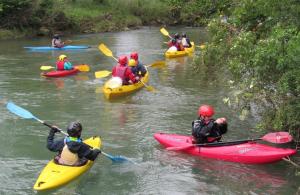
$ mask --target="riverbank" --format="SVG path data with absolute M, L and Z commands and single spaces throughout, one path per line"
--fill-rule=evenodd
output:
M 138 28 L 144 25 L 155 25 L 174 24 L 174 19 L 171 17 L 172 15 L 167 3 L 156 0 L 150 1 L 132 0 L 128 1 L 106 0 L 108 1 L 100 0 L 97 1 L 93 0 L 80 1 L 82 0 L 71 1 L 65 0 L 61 1 L 45 0 L 39 3 L 36 1 L 29 2 L 21 4 L 12 3 L 8 6 L 14 6 L 18 11 L 17 16 L 15 11 L 3 9 L 0 13 L 5 19 L 1 21 L 0 30 L 0 39 L 6 39 L 17 38 L 26 36 L 30 37 L 39 36 L 50 36 L 55 33 L 64 34 L 91 33 L 104 32 L 121 31 Z M 26 17 L 20 20 L 19 16 L 26 13 Z M 19 18 L 17 23 L 14 20 L 15 18 Z
M 143 0 L 62 0 L 58 1 L 50 0 L 19 1 L 15 1 L 2 3 L 2 10 L 0 10 L 0 39 L 15 38 L 25 36 L 31 37 L 40 36 L 51 36 L 56 33 L 63 34 L 93 33 L 104 32 L 121 31 L 138 28 L 141 26 L 148 26 L 181 25 L 198 27 L 206 25 L 211 17 L 219 13 L 223 9 L 221 4 L 219 5 L 212 2 L 187 2 L 183 5 L 180 1 L 164 0 L 166 1 L 154 0 L 151 1 Z

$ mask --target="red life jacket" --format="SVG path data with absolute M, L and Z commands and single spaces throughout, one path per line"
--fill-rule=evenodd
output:
M 56 69 L 59 70 L 64 70 L 64 65 L 65 61 L 57 61 L 56 64 Z
M 126 71 L 128 67 L 126 66 L 120 66 L 119 64 L 116 66 L 115 75 L 112 76 L 119 77 L 122 79 L 123 83 L 124 82 L 126 77 L 125 74 Z

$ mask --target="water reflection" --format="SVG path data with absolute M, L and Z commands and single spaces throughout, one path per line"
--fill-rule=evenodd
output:
M 273 173 L 267 170 L 265 166 L 272 166 L 270 165 L 247 165 L 220 161 L 203 158 L 195 158 L 185 155 L 185 154 L 162 151 L 157 156 L 157 160 L 165 166 L 173 166 L 172 171 L 175 179 L 177 174 L 180 174 L 190 172 L 191 174 L 189 180 L 193 180 L 193 183 L 205 183 L 204 187 L 201 185 L 196 189 L 200 193 L 220 193 L 224 194 L 238 192 L 248 194 L 279 194 L 282 187 L 287 184 L 287 180 L 279 174 Z

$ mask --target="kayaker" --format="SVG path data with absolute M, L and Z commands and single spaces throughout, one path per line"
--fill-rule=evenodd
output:
M 69 62 L 66 55 L 63 54 L 58 57 L 58 61 L 56 63 L 56 70 L 69 70 L 73 69 L 73 66 L 71 62 Z
M 183 47 L 188 48 L 192 47 L 191 43 L 189 39 L 186 35 L 186 33 L 182 33 L 182 39 L 181 40 Z
M 178 50 L 179 51 L 183 51 L 184 49 L 181 38 L 182 37 L 178 34 L 180 33 L 175 33 L 174 38 L 176 41 L 176 46 Z
M 52 47 L 60 48 L 64 47 L 64 42 L 61 40 L 59 35 L 57 34 L 56 33 L 53 37 L 52 42 Z
M 128 60 L 127 56 L 123 55 L 124 56 L 120 56 L 118 60 L 118 64 L 113 67 L 112 72 L 112 76 L 114 77 L 118 77 L 122 79 L 123 85 L 126 85 L 138 82 L 138 80 L 132 72 L 131 70 L 132 69 L 127 66 L 128 62 Z
M 196 143 L 207 143 L 211 142 L 220 141 L 223 133 L 224 135 L 227 131 L 227 122 L 225 118 L 219 118 L 215 120 L 211 117 L 214 115 L 214 109 L 212 106 L 208 105 L 202 105 L 199 107 L 198 114 L 198 119 L 192 122 L 192 134 Z
M 132 73 L 137 77 L 142 78 L 140 77 L 144 77 L 144 75 L 145 75 L 147 71 L 145 67 L 139 60 L 138 54 L 137 52 L 133 52 L 130 54 L 130 58 L 129 65 L 131 68 Z
M 167 50 L 171 52 L 178 51 L 180 50 L 178 49 L 180 49 L 178 44 L 175 38 L 172 39 L 172 40 L 168 42 L 169 49 Z
M 68 125 L 67 130 L 67 132 L 69 136 L 67 136 L 64 138 L 58 140 L 54 140 L 55 133 L 59 132 L 58 128 L 54 125 L 50 130 L 47 140 L 47 148 L 51 151 L 60 153 L 55 157 L 55 162 L 59 164 L 73 166 L 80 166 L 84 164 L 89 160 L 94 161 L 96 158 L 101 152 L 101 150 L 97 149 L 92 149 L 86 144 L 82 141 L 81 137 L 82 127 L 81 123 L 77 122 L 72 122 Z

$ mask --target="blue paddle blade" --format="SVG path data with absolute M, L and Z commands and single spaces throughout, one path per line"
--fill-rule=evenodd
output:
M 126 157 L 120 156 L 113 156 L 113 158 L 111 160 L 114 162 L 122 163 L 123 162 L 128 162 L 128 159 Z
M 102 154 L 107 157 L 114 162 L 119 163 L 130 161 L 125 157 L 121 156 L 113 156 L 102 151 Z
M 8 102 L 6 106 L 7 109 L 11 112 L 23 118 L 28 119 L 38 119 L 34 116 L 28 111 L 16 105 L 12 102 Z

